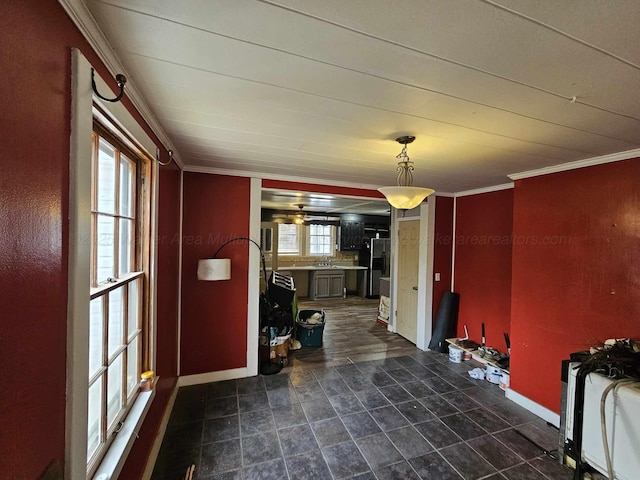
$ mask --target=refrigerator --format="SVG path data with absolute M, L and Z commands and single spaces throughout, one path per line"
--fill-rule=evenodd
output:
M 380 291 L 380 278 L 390 276 L 390 239 L 386 238 L 372 238 L 360 251 L 359 258 L 360 266 L 367 266 L 367 279 L 368 281 L 366 295 L 369 298 L 375 298 L 379 297 Z

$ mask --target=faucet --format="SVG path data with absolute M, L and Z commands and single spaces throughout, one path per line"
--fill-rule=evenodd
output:
M 319 266 L 329 266 L 331 265 L 331 261 L 328 257 L 327 255 L 323 255 L 319 264 Z

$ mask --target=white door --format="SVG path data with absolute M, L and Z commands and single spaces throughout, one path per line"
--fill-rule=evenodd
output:
M 397 276 L 398 282 L 397 293 L 396 326 L 396 332 L 413 343 L 417 343 L 417 321 L 419 253 L 420 243 L 420 220 L 415 220 L 398 222 L 398 271 Z

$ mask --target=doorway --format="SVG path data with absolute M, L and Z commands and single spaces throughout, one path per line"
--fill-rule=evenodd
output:
M 378 293 L 378 288 L 367 288 L 371 281 L 378 282 L 384 268 L 376 269 L 375 262 L 363 264 L 362 246 L 347 245 L 347 240 L 364 242 L 364 238 L 382 242 L 389 236 L 390 210 L 389 204 L 383 198 L 351 196 L 346 194 L 309 192 L 288 190 L 262 184 L 261 201 L 261 225 L 264 236 L 272 228 L 270 251 L 267 255 L 267 270 L 274 269 L 293 277 L 298 292 L 297 301 L 298 309 L 322 309 L 326 311 L 327 324 L 325 332 L 326 342 L 322 350 L 307 349 L 307 353 L 297 355 L 303 364 L 344 363 L 346 359 L 383 357 L 395 350 L 400 356 L 403 346 L 416 347 L 387 329 L 387 325 L 378 322 L 380 299 L 374 297 L 370 292 Z M 306 229 L 324 222 L 335 226 L 335 237 L 331 239 L 336 252 L 327 256 L 311 255 L 309 249 L 311 231 Z M 277 251 L 278 225 L 295 223 L 298 214 L 304 221 L 302 225 L 303 237 L 298 250 L 299 254 Z M 336 277 L 342 269 L 344 274 L 342 287 L 336 290 L 339 294 L 323 295 L 321 299 L 313 301 L 317 279 L 324 276 L 307 270 L 324 266 L 327 261 Z M 346 225 L 359 219 L 359 229 L 356 234 L 346 229 Z M 384 230 L 380 221 L 373 221 L 385 217 Z M 385 257 L 384 265 L 388 267 L 390 261 Z M 389 255 L 389 247 L 382 252 Z M 340 269 L 341 265 L 352 268 Z M 370 271 L 378 276 L 369 275 Z M 345 288 L 347 295 L 343 298 Z

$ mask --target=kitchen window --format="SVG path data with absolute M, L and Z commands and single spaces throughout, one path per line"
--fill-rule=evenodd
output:
M 108 130 L 96 122 L 92 136 L 91 241 L 89 325 L 87 448 L 87 472 L 94 471 L 121 425 L 137 395 L 141 371 L 149 367 L 147 304 L 147 293 L 149 258 L 149 220 L 150 198 L 146 179 L 149 173 L 149 162 L 132 151 Z
M 333 256 L 335 253 L 335 227 L 328 225 L 315 225 L 313 224 L 308 226 L 309 235 L 308 250 L 309 255 L 314 256 Z
M 278 255 L 300 255 L 301 249 L 301 243 L 300 232 L 301 226 L 294 224 L 278 224 Z
M 320 225 L 314 224 L 308 225 L 286 224 L 278 224 L 278 255 L 301 256 L 335 256 L 336 231 L 336 227 L 329 225 Z

